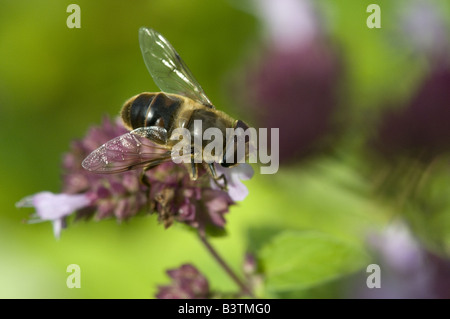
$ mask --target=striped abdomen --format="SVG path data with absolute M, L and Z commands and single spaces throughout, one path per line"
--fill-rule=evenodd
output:
M 121 112 L 122 119 L 125 125 L 132 129 L 151 126 L 158 126 L 163 127 L 169 132 L 173 124 L 173 119 L 179 109 L 182 102 L 180 99 L 175 96 L 162 93 L 142 93 L 133 97 L 126 102 Z

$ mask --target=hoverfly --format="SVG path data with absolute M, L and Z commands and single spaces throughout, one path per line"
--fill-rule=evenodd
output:
M 179 55 L 168 41 L 160 34 L 154 30 L 142 27 L 139 31 L 139 41 L 145 64 L 155 83 L 163 91 L 155 93 L 141 93 L 127 100 L 121 110 L 122 121 L 130 132 L 109 141 L 94 151 L 83 161 L 82 166 L 87 170 L 98 173 L 117 173 L 143 167 L 143 176 L 146 171 L 166 161 L 171 160 L 171 149 L 179 141 L 171 138 L 175 129 L 182 128 L 189 130 L 193 141 L 196 137 L 202 138 L 204 130 L 212 127 L 217 128 L 226 136 L 226 128 L 241 128 L 245 131 L 248 127 L 242 120 L 235 120 L 225 113 L 216 109 Z M 192 180 L 196 180 L 198 175 L 198 165 L 204 165 L 215 181 L 223 179 L 226 188 L 226 180 L 224 175 L 217 176 L 214 163 L 205 159 L 199 163 L 194 162 L 194 148 L 191 147 L 190 162 L 187 166 Z M 218 161 L 221 166 L 228 167 L 236 165 L 237 161 L 230 163 L 224 159 L 228 142 L 223 141 L 223 157 Z M 203 122 L 201 132 L 194 130 L 194 123 L 197 119 Z

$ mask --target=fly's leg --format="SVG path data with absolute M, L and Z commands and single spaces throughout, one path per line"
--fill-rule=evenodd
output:
M 225 175 L 223 174 L 222 174 L 219 176 L 218 177 L 215 168 L 214 163 L 209 163 L 208 166 L 210 173 L 215 183 L 220 189 L 225 191 L 228 189 L 227 186 L 227 180 Z M 223 182 L 223 184 L 219 183 L 220 180 L 224 181 Z
M 197 180 L 198 176 L 197 165 L 194 161 L 194 156 L 191 156 L 191 177 L 193 181 Z
M 143 168 L 141 173 L 140 176 L 140 182 L 149 188 L 151 187 L 150 183 L 146 174 L 147 171 L 159 165 L 165 161 L 163 160 L 154 160 Z
M 144 168 L 141 173 L 139 179 L 142 184 L 146 186 L 150 189 L 151 186 L 148 178 L 146 174 L 146 173 L 148 169 Z

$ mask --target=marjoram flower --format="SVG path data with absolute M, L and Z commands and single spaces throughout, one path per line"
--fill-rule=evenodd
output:
M 119 221 L 126 220 L 136 215 L 140 212 L 157 213 L 159 221 L 168 227 L 175 221 L 184 223 L 197 229 L 201 232 L 205 232 L 206 227 L 210 225 L 221 228 L 225 226 L 224 214 L 228 212 L 229 206 L 234 204 L 236 200 L 243 200 L 248 193 L 247 189 L 239 180 L 251 178 L 253 172 L 249 164 L 240 164 L 235 168 L 227 169 L 226 175 L 228 179 L 228 192 L 212 184 L 210 175 L 202 167 L 199 172 L 199 177 L 196 181 L 192 181 L 185 166 L 169 161 L 145 172 L 145 178 L 150 186 L 145 185 L 141 180 L 142 170 L 137 169 L 115 174 L 97 174 L 84 170 L 81 165 L 82 161 L 93 151 L 108 141 L 128 132 L 119 121 L 112 121 L 106 118 L 100 126 L 91 128 L 85 138 L 73 142 L 70 151 L 63 157 L 63 188 L 61 194 L 54 194 L 47 192 L 41 192 L 28 197 L 17 203 L 17 207 L 33 207 L 37 210 L 32 221 L 44 221 L 48 220 L 53 222 L 55 236 L 59 237 L 61 229 L 66 226 L 66 218 L 70 215 L 74 215 L 76 219 L 93 217 L 97 220 L 114 217 Z

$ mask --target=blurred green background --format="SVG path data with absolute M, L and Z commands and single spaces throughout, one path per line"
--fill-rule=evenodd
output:
M 261 20 L 251 13 L 251 2 L 217 0 L 111 1 L 76 1 L 81 9 L 81 29 L 69 29 L 66 25 L 68 1 L 43 0 L 36 2 L 1 0 L 0 5 L 0 111 L 2 188 L 0 194 L 0 298 L 152 298 L 158 286 L 170 282 L 164 271 L 190 261 L 209 277 L 213 290 L 233 291 L 236 287 L 200 244 L 194 234 L 177 225 L 165 230 L 152 215 L 137 217 L 121 224 L 111 220 L 72 223 L 59 240 L 54 239 L 50 223 L 27 225 L 24 221 L 32 209 L 16 209 L 14 204 L 25 196 L 44 190 L 59 192 L 62 184 L 60 176 L 62 154 L 68 151 L 71 140 L 83 137 L 90 126 L 99 124 L 104 115 L 116 116 L 125 100 L 143 91 L 158 91 L 143 63 L 138 42 L 138 27 L 147 26 L 156 29 L 173 44 L 215 105 L 232 115 L 255 123 L 251 112 L 235 95 L 245 94 L 244 77 L 248 62 L 263 59 L 266 38 Z M 213 244 L 234 269 L 239 273 L 245 251 L 270 238 L 270 229 L 311 230 L 326 233 L 367 253 L 367 264 L 374 260 L 367 245 L 367 235 L 372 231 L 382 230 L 396 216 L 405 212 L 390 200 L 373 194 L 373 171 L 378 171 L 362 150 L 363 139 L 371 133 L 368 124 L 376 123 L 377 114 L 391 103 L 409 100 L 428 68 L 424 58 L 411 56 L 408 48 L 398 47 L 395 39 L 399 13 L 408 2 L 376 1 L 382 9 L 382 29 L 368 29 L 366 7 L 373 1 L 323 1 L 316 3 L 332 41 L 339 47 L 345 73 L 340 84 L 342 112 L 336 117 L 345 119 L 345 131 L 333 147 L 333 152 L 318 156 L 311 160 L 291 162 L 274 175 L 259 175 L 246 183 L 251 194 L 226 215 L 228 236 L 211 240 Z M 416 212 L 409 214 L 417 238 L 441 256 L 450 253 L 450 206 L 444 203 L 432 224 Z M 296 297 L 347 297 L 344 279 L 300 292 Z M 450 193 L 448 163 L 446 159 L 430 193 L 429 200 L 447 198 Z M 81 266 L 81 289 L 68 289 L 66 266 L 74 263 Z M 438 2 L 444 16 L 449 17 L 449 4 Z M 355 278 L 355 286 L 365 287 L 365 277 Z M 241 89 L 237 93 L 229 87 Z

